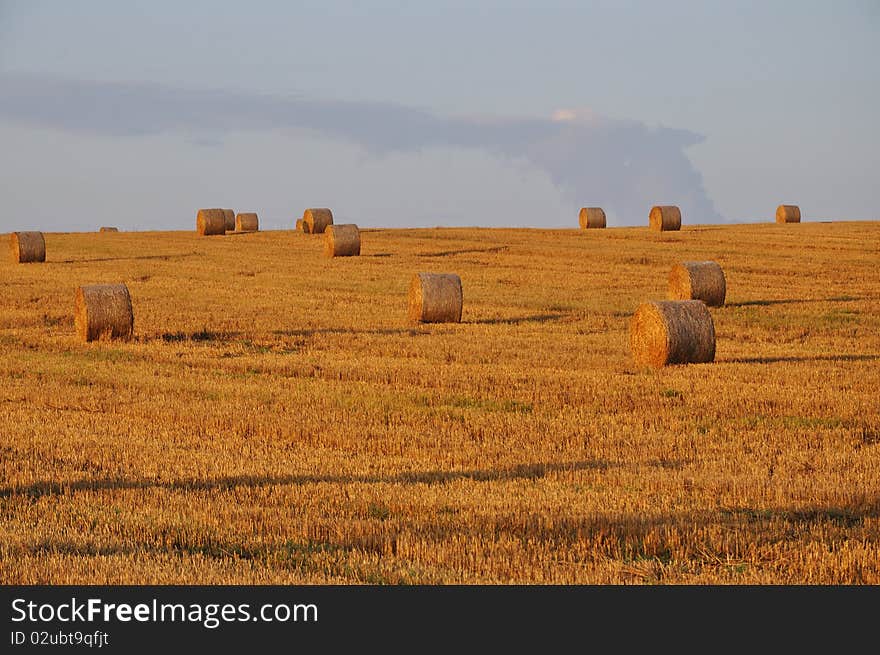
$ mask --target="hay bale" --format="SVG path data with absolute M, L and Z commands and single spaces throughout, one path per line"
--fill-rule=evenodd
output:
M 258 215 L 255 213 L 240 213 L 236 215 L 234 227 L 235 231 L 258 231 L 259 229 Z
M 224 218 L 225 222 L 225 226 L 224 231 L 234 231 L 236 223 L 236 215 L 234 209 L 223 209 Z
M 649 215 L 649 225 L 651 229 L 658 231 L 676 231 L 681 229 L 681 214 L 678 206 L 653 206 Z
M 710 306 L 720 306 L 724 305 L 726 293 L 726 281 L 724 273 L 719 264 L 713 261 L 685 261 L 672 266 L 668 280 L 668 299 L 673 300 L 701 300 Z
M 225 210 L 216 208 L 210 209 L 199 209 L 197 216 L 197 233 L 204 236 L 213 235 L 221 235 L 225 234 L 226 228 L 226 221 Z
M 129 292 L 126 284 L 99 284 L 82 286 L 77 289 L 75 301 L 75 324 L 77 333 L 83 340 L 88 342 L 100 339 L 130 339 L 133 333 L 134 316 Z
M 118 228 L 114 227 L 103 226 L 99 228 L 99 232 L 119 232 Z
M 715 332 L 713 320 L 705 303 L 699 300 L 681 300 L 677 301 L 657 301 L 645 302 L 639 306 L 630 321 L 630 342 L 633 359 L 637 364 L 660 367 L 670 364 L 703 363 L 712 362 L 715 356 Z
M 585 207 L 580 209 L 579 216 L 579 224 L 581 229 L 594 228 L 606 228 L 606 218 L 604 210 L 598 207 Z
M 13 262 L 18 263 L 46 262 L 46 251 L 45 240 L 42 232 L 30 231 L 32 232 L 13 232 L 10 236 L 10 247 Z
M 316 234 L 323 233 L 327 226 L 333 224 L 333 218 L 331 210 L 327 208 L 310 208 L 305 210 L 302 220 L 304 225 L 309 226 L 305 233 Z
M 439 273 L 417 273 L 412 276 L 409 292 L 409 317 L 411 321 L 428 323 L 441 322 L 460 322 L 463 308 L 463 297 L 461 279 L 457 274 Z
M 328 257 L 359 256 L 361 248 L 361 241 L 359 229 L 355 224 L 328 225 L 324 232 L 324 254 Z
M 776 223 L 799 223 L 801 219 L 801 215 L 799 207 L 794 205 L 778 205 L 776 212 Z

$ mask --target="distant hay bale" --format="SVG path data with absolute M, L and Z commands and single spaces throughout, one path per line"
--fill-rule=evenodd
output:
M 86 342 L 102 339 L 131 339 L 133 332 L 134 316 L 129 292 L 126 284 L 99 284 L 82 286 L 77 289 L 75 301 L 75 324 L 77 333 Z
M 295 230 L 299 232 L 305 230 L 303 221 L 301 218 L 296 220 Z
M 606 228 L 606 216 L 604 210 L 598 207 L 585 207 L 580 209 L 579 216 L 580 229 L 597 228 Z
M 327 208 L 310 208 L 305 210 L 302 220 L 304 225 L 309 229 L 304 229 L 305 233 L 316 234 L 323 233 L 327 226 L 333 224 L 333 218 L 331 210 Z
M 715 332 L 713 320 L 705 303 L 699 300 L 647 301 L 639 306 L 630 321 L 630 342 L 633 359 L 637 364 L 660 367 L 671 364 L 702 363 L 713 362 L 715 355 Z
M 259 231 L 259 226 L 258 215 L 255 213 L 240 213 L 236 215 L 234 227 L 235 231 Z
M 119 232 L 118 228 L 115 227 L 103 226 L 99 228 L 99 232 Z
M 236 215 L 234 209 L 223 209 L 225 224 L 224 231 L 234 231 L 236 224 Z
M 359 256 L 361 248 L 361 241 L 359 229 L 356 224 L 341 224 L 339 225 L 330 225 L 325 228 L 324 235 L 324 254 L 328 257 Z
M 46 249 L 44 235 L 40 232 L 33 231 L 29 232 L 13 232 L 10 236 L 10 243 L 12 259 L 14 263 L 24 263 L 45 262 L 46 258 Z
M 457 274 L 441 273 L 417 273 L 412 276 L 409 292 L 409 317 L 411 321 L 428 323 L 445 322 L 460 322 L 463 308 L 463 297 L 461 279 Z
M 676 231 L 681 229 L 681 216 L 680 209 L 676 206 L 653 206 L 649 215 L 649 225 L 651 229 L 658 231 Z
M 713 261 L 685 261 L 672 266 L 668 280 L 668 299 L 673 300 L 700 300 L 711 306 L 720 306 L 724 305 L 726 293 L 726 281 L 724 273 L 720 265 Z
M 197 216 L 197 233 L 204 236 L 225 234 L 226 228 L 226 221 L 225 210 L 216 208 L 210 209 L 199 209 Z
M 801 215 L 799 207 L 795 205 L 783 205 L 778 205 L 776 212 L 776 223 L 799 223 L 801 220 Z

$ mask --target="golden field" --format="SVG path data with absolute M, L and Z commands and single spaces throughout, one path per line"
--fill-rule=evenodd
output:
M 46 264 L 0 264 L 0 583 L 145 584 L 287 583 L 880 584 L 880 222 L 684 226 L 680 232 L 657 233 L 641 227 L 594 230 L 476 229 L 363 230 L 361 257 L 326 259 L 321 236 L 282 230 L 205 238 L 188 232 L 48 233 Z M 681 260 L 716 260 L 727 276 L 727 306 L 711 309 L 718 336 L 715 363 L 644 370 L 630 359 L 628 323 L 640 301 L 665 298 L 669 268 Z M 80 342 L 74 331 L 73 302 L 79 284 L 126 282 L 136 314 L 132 342 Z M 461 324 L 412 325 L 406 320 L 408 283 L 415 272 L 458 272 L 465 290 Z

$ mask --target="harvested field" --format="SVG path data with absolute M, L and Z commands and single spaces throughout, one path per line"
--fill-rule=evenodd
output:
M 749 225 L 689 225 L 662 234 L 646 227 L 593 230 L 475 229 L 363 230 L 362 255 L 341 262 L 324 256 L 322 243 L 291 231 L 260 231 L 245 238 L 204 239 L 193 232 L 126 232 L 104 240 L 87 233 L 45 233 L 48 258 L 40 267 L 0 260 L 0 536 L 0 583 L 145 584 L 293 583 L 880 584 L 880 277 L 880 222 L 768 223 Z M 718 341 L 714 363 L 647 368 L 633 364 L 629 338 L 630 317 L 642 302 L 666 298 L 668 272 L 677 261 L 718 261 L 728 281 L 725 306 L 710 308 Z M 132 340 L 82 343 L 73 322 L 73 298 L 78 285 L 125 282 L 137 310 Z M 466 299 L 460 323 L 410 324 L 406 294 L 417 271 L 453 271 L 461 277 Z

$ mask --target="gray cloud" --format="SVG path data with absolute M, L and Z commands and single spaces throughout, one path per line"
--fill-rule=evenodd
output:
M 390 104 L 323 100 L 223 91 L 186 90 L 145 83 L 116 83 L 81 81 L 47 76 L 0 73 L 0 118 L 13 123 L 103 136 L 132 137 L 183 132 L 191 143 L 215 146 L 226 133 L 285 128 L 307 129 L 334 139 L 356 143 L 375 156 L 445 147 L 475 148 L 503 158 L 524 159 L 545 172 L 572 204 L 603 206 L 618 224 L 645 224 L 649 208 L 655 204 L 678 204 L 688 223 L 704 223 L 722 220 L 704 190 L 702 179 L 684 151 L 704 139 L 693 132 L 564 111 L 554 118 L 454 118 L 438 116 L 427 111 Z

